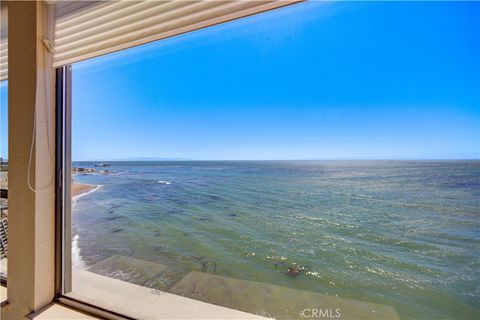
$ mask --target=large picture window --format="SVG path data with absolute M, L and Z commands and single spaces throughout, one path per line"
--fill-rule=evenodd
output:
M 479 148 L 478 32 L 473 26 L 474 16 L 468 4 L 434 3 L 337 3 L 309 2 L 222 24 L 59 68 L 57 75 L 57 103 L 59 107 L 59 171 L 64 182 L 59 185 L 61 215 L 61 293 L 66 298 L 82 301 L 133 318 L 186 318 L 194 312 L 200 318 L 244 318 L 263 317 L 281 319 L 325 318 L 400 319 L 433 318 L 472 319 L 480 315 L 478 262 L 480 175 Z

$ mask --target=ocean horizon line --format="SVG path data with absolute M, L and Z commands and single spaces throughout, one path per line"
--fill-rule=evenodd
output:
M 157 159 L 154 158 L 150 159 L 99 159 L 77 160 L 72 160 L 72 162 L 145 162 L 208 162 L 216 161 L 229 162 L 249 162 L 257 161 L 255 162 L 294 161 L 480 161 L 480 158 L 329 158 L 307 159 L 203 159 L 173 158 L 175 159 L 161 158 Z

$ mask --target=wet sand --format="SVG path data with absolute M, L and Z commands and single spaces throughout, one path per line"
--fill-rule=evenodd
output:
M 73 181 L 71 191 L 71 195 L 72 197 L 76 197 L 82 194 L 87 193 L 91 191 L 97 187 L 98 186 L 93 185 L 85 184 L 74 182 Z

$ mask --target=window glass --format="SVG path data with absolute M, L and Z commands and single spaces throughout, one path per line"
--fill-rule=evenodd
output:
M 8 80 L 0 82 L 0 122 L 1 126 L 0 131 L 0 141 L 1 145 L 0 150 L 0 214 L 1 215 L 0 226 L 0 277 L 6 278 L 7 274 L 8 239 Z
M 244 318 L 255 315 L 280 319 L 329 318 L 441 318 L 462 319 L 480 317 L 480 278 L 478 271 L 480 173 L 479 150 L 479 29 L 474 27 L 480 6 L 471 3 L 403 2 L 333 3 L 307 2 L 72 65 L 72 285 L 71 296 L 139 318 L 219 317 Z
M 3 285 L 5 284 L 7 273 L 8 241 L 8 81 L 7 77 L 8 69 L 8 50 L 7 45 L 8 36 L 7 29 L 8 13 L 6 4 L 3 0 L 0 5 L 0 14 L 1 18 L 0 25 L 0 279 Z M 6 300 L 6 290 L 5 286 L 0 286 L 0 301 Z

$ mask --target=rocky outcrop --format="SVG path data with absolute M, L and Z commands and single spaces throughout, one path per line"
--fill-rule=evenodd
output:
M 73 167 L 72 167 L 72 174 L 108 174 L 112 173 L 112 171 L 106 170 L 98 170 L 94 168 Z
M 72 167 L 72 174 L 81 173 L 96 173 L 97 170 L 93 168 L 88 168 L 76 167 Z
M 100 164 L 96 164 L 93 166 L 98 167 L 109 167 L 112 165 L 109 163 L 102 163 Z

